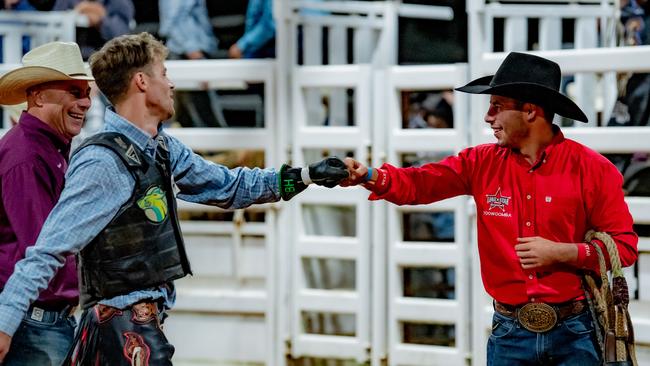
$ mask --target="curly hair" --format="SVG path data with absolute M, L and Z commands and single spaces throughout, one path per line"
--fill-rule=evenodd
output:
M 141 71 L 150 73 L 150 67 L 154 62 L 165 60 L 168 54 L 168 49 L 151 34 L 145 32 L 137 34 L 124 35 L 111 39 L 99 50 L 91 55 L 89 62 L 97 86 L 112 104 L 119 103 L 126 95 L 131 79 L 136 72 Z

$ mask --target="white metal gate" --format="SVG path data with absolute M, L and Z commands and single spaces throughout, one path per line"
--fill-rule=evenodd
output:
M 370 235 L 369 204 L 363 191 L 355 189 L 311 187 L 291 202 L 293 245 L 290 256 L 292 268 L 291 303 L 291 356 L 295 358 L 305 357 L 328 358 L 332 356 L 364 362 L 369 359 L 370 275 Z M 339 157 L 349 154 L 365 162 L 368 158 L 370 111 L 370 74 L 368 65 L 310 66 L 297 67 L 293 75 L 293 163 L 298 166 L 304 166 L 321 157 L 326 149 L 330 154 L 338 152 Z M 353 94 L 353 125 L 323 126 L 323 120 L 313 120 L 315 114 L 307 114 L 307 96 L 317 88 L 325 93 L 334 88 L 351 90 Z M 345 272 L 345 262 L 354 268 L 354 278 L 346 284 L 341 281 L 328 281 L 327 277 L 337 273 L 326 273 L 329 267 L 339 268 L 339 275 Z M 320 322 L 311 319 L 326 319 Z
M 431 365 L 436 364 L 465 365 L 469 350 L 469 319 L 466 315 L 469 309 L 469 295 L 468 260 L 467 253 L 471 252 L 468 241 L 467 197 L 458 197 L 429 205 L 403 206 L 388 205 L 387 236 L 388 244 L 388 342 L 388 360 L 390 365 Z M 388 94 L 385 99 L 388 113 L 384 125 L 386 129 L 388 162 L 396 166 L 402 166 L 404 153 L 436 153 L 447 155 L 455 153 L 467 145 L 467 97 L 459 93 L 454 95 L 454 127 L 449 129 L 404 129 L 402 120 L 401 91 L 450 90 L 467 82 L 467 67 L 460 65 L 393 67 L 388 70 Z M 453 242 L 439 242 L 405 241 L 406 221 L 405 214 L 422 213 L 429 215 L 440 212 L 453 214 L 454 236 Z M 434 269 L 452 271 L 454 285 L 453 294 L 449 296 L 428 298 L 406 296 L 404 289 L 404 272 L 411 268 Z M 405 333 L 408 325 L 426 325 L 432 326 L 451 325 L 453 340 L 446 346 L 432 344 L 424 345 L 407 342 Z M 382 222 L 375 222 L 375 229 L 381 230 Z
M 277 264 L 281 261 L 276 250 L 277 209 L 282 203 L 255 206 L 244 210 L 238 210 L 222 221 L 202 219 L 182 220 L 181 225 L 195 276 L 177 281 L 177 303 L 166 325 L 166 331 L 172 343 L 176 345 L 175 363 L 183 365 L 220 360 L 224 363 L 250 362 L 273 365 L 275 354 L 277 294 L 278 289 Z M 236 61 L 222 60 L 189 62 L 173 61 L 166 62 L 169 78 L 174 81 L 177 90 L 208 90 L 223 101 L 225 97 L 216 95 L 215 90 L 244 90 L 249 83 L 264 83 L 263 127 L 255 120 L 253 128 L 207 128 L 191 127 L 166 129 L 169 133 L 178 138 L 198 153 L 209 153 L 243 150 L 264 154 L 264 167 L 279 167 L 279 162 L 284 160 L 276 142 L 279 129 L 275 115 L 275 62 L 256 60 Z M 195 212 L 206 213 L 215 212 L 224 213 L 221 209 L 178 201 L 181 215 Z M 246 218 L 256 214 L 264 219 L 251 221 Z M 257 110 L 257 104 L 249 107 Z

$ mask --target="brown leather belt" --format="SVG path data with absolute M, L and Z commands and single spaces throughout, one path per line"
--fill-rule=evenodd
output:
M 555 327 L 558 322 L 574 315 L 580 314 L 587 310 L 588 305 L 585 299 L 577 300 L 559 304 L 533 303 L 527 303 L 519 306 L 507 305 L 494 300 L 494 307 L 495 311 L 502 315 L 518 320 L 523 327 L 530 331 L 538 333 L 546 332 Z

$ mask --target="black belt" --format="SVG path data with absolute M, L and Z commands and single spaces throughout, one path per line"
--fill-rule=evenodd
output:
M 29 319 L 34 321 L 46 323 L 53 323 L 62 318 L 68 318 L 74 315 L 77 308 L 77 305 L 63 304 L 57 304 L 55 305 L 43 303 L 37 301 L 32 304 L 25 315 L 25 319 Z

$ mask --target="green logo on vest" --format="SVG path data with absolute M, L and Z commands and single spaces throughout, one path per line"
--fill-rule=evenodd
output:
M 159 223 L 165 220 L 168 212 L 168 208 L 165 193 L 159 186 L 155 186 L 148 189 L 144 197 L 137 201 L 138 206 L 143 210 L 147 218 L 152 222 Z

